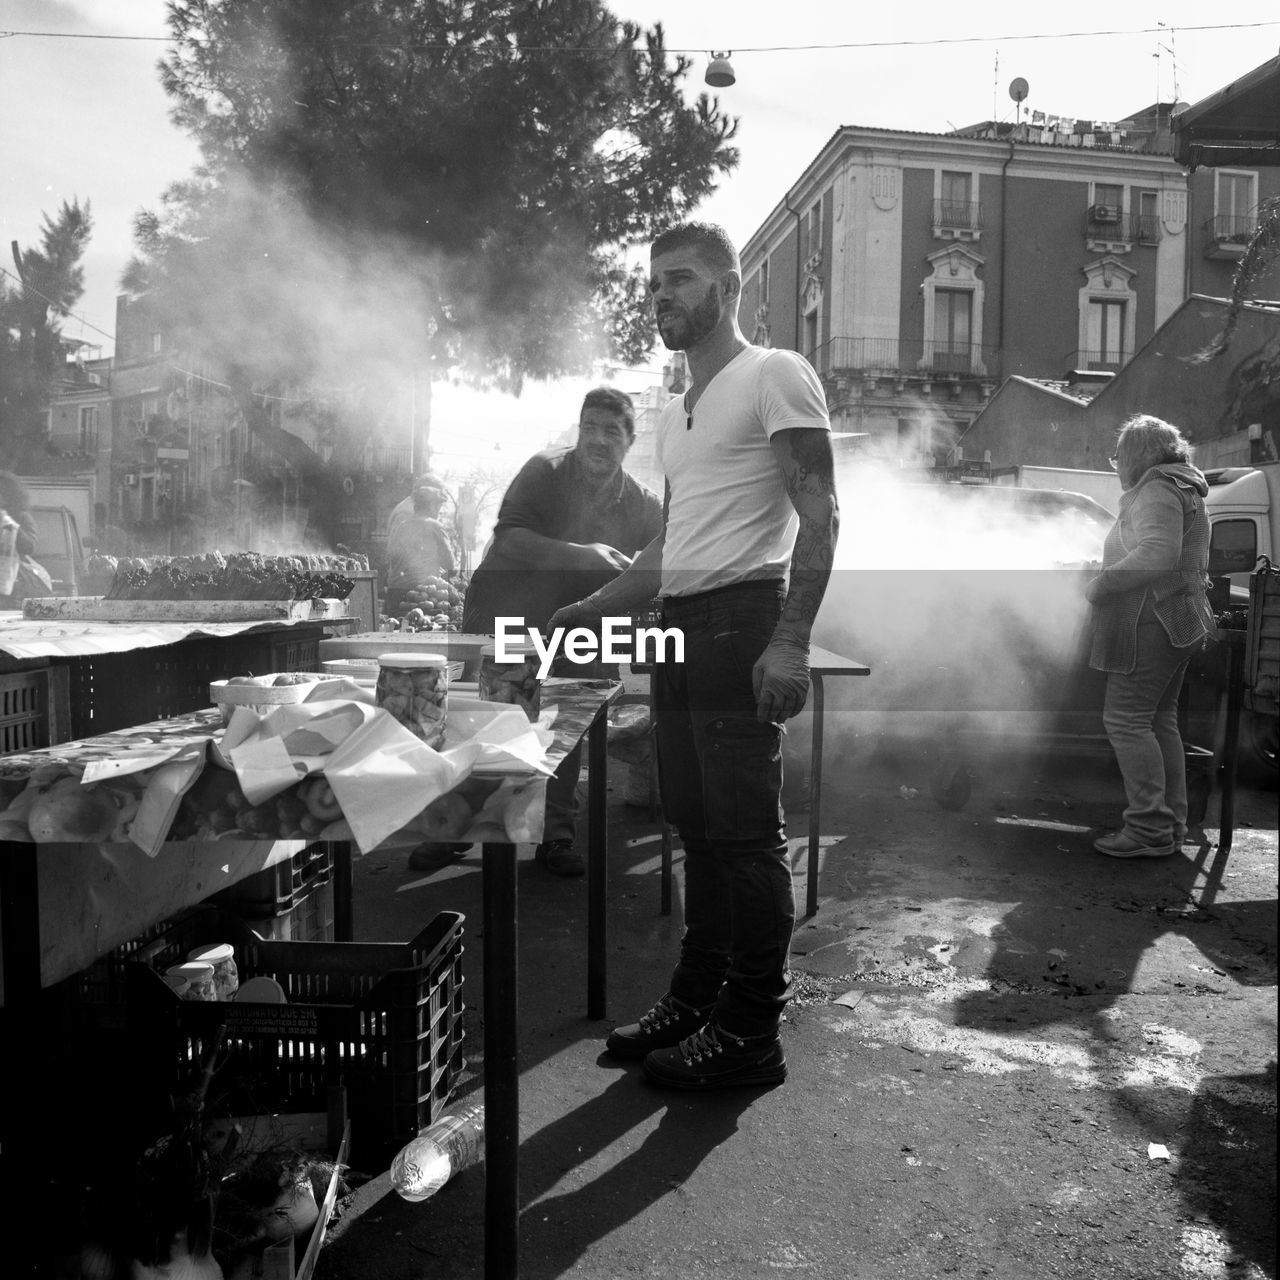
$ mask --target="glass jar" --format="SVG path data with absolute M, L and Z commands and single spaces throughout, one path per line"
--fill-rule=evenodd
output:
M 165 974 L 166 982 L 170 977 L 185 979 L 189 985 L 181 995 L 182 999 L 200 1001 L 216 1002 L 218 998 L 214 982 L 214 966 L 208 963 L 190 961 L 168 967 Z
M 432 653 L 382 654 L 378 659 L 379 669 L 375 694 L 376 704 L 390 714 L 401 724 L 430 747 L 438 749 L 443 745 L 447 722 L 448 690 L 448 662 L 444 655 Z
M 188 954 L 188 961 L 213 965 L 213 981 L 218 1000 L 228 1000 L 233 998 L 239 987 L 238 969 L 232 945 L 223 943 L 203 946 L 192 949 Z
M 478 677 L 478 695 L 481 700 L 522 706 L 531 722 L 537 720 L 540 709 L 539 657 L 532 648 L 515 647 L 516 657 L 512 660 L 513 646 L 504 644 L 505 661 L 498 659 L 496 643 L 483 646 Z

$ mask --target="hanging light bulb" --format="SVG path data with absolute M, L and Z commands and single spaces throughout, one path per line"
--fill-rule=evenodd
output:
M 729 60 L 731 56 L 731 52 L 713 52 L 705 76 L 706 83 L 717 88 L 731 87 L 736 81 L 736 76 Z

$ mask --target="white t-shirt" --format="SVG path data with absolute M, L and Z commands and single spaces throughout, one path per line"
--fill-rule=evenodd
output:
M 690 429 L 682 396 L 668 403 L 658 423 L 655 457 L 671 491 L 663 554 L 661 595 L 685 595 L 745 581 L 786 578 L 799 522 L 785 488 L 784 478 L 768 439 L 778 431 L 802 428 L 830 429 L 824 393 L 812 366 L 794 351 L 748 346 L 718 372 L 695 403 Z

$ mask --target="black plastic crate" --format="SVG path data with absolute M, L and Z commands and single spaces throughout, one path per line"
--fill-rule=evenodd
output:
M 229 888 L 214 895 L 211 901 L 236 913 L 251 921 L 264 920 L 287 915 L 293 911 L 309 896 L 332 879 L 334 864 L 332 846 L 327 842 L 318 842 L 309 845 L 290 858 L 245 878 Z
M 298 624 L 288 627 L 223 637 L 195 637 L 170 645 L 68 659 L 71 738 L 77 739 L 191 712 L 210 706 L 209 684 L 236 675 L 319 669 L 319 643 L 325 629 L 321 624 Z
M 409 944 L 263 941 L 245 922 L 224 911 L 206 908 L 184 914 L 155 936 L 111 958 L 112 966 L 125 974 L 125 1027 L 135 1085 L 133 1105 L 143 1112 L 154 1109 L 198 1075 L 221 1028 L 226 1032 L 209 1095 L 209 1114 L 236 1115 L 324 1110 L 331 1086 L 346 1087 L 359 1159 L 372 1165 L 385 1160 L 441 1114 L 463 1069 L 462 914 L 441 912 Z M 183 1001 L 175 996 L 160 975 L 196 945 L 219 941 L 233 943 L 242 983 L 250 977 L 273 977 L 286 992 L 287 1004 Z
M 49 671 L 41 669 L 0 674 L 0 754 L 33 750 L 50 745 L 50 718 Z

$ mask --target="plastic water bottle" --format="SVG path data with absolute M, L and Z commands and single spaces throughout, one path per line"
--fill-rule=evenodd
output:
M 437 1192 L 453 1174 L 482 1160 L 484 1156 L 484 1108 L 482 1103 L 467 1107 L 453 1115 L 445 1115 L 422 1131 L 396 1155 L 391 1165 L 390 1178 L 393 1187 L 402 1198 L 414 1202 L 425 1200 Z

